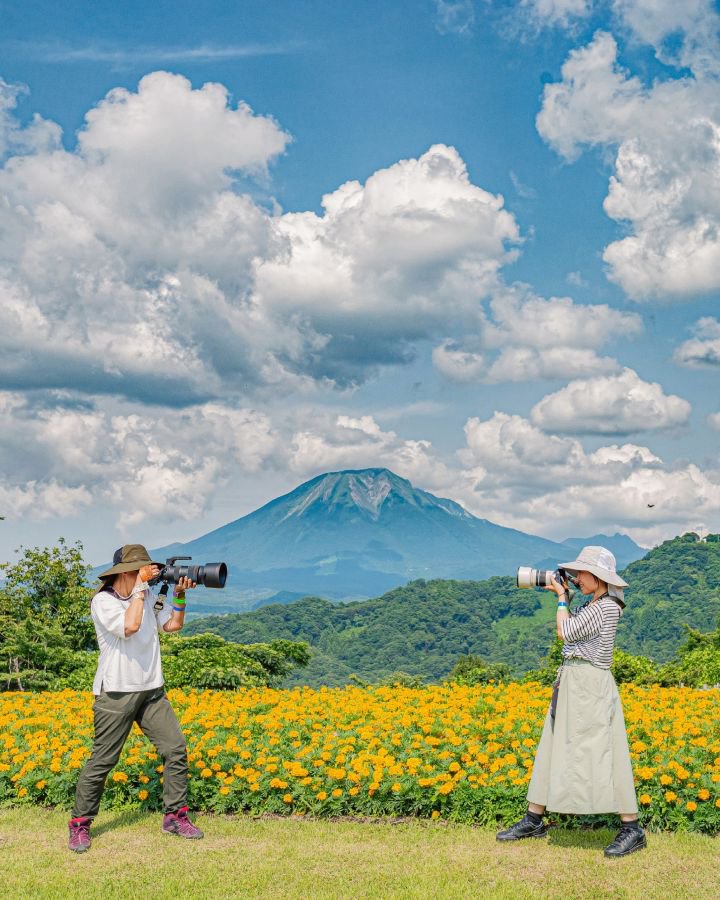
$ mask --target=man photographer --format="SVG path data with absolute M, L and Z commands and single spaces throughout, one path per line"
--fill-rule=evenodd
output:
M 95 736 L 91 755 L 81 773 L 77 785 L 75 802 L 69 826 L 69 849 L 79 854 L 90 848 L 90 826 L 98 811 L 107 775 L 116 764 L 135 721 L 160 753 L 164 763 L 163 799 L 164 803 L 163 832 L 191 839 L 203 838 L 203 833 L 189 820 L 187 802 L 187 755 L 185 738 L 165 693 L 160 656 L 159 632 L 179 632 L 185 623 L 185 591 L 197 585 L 187 577 L 177 579 L 171 602 L 150 592 L 148 584 L 160 573 L 163 564 L 153 562 L 142 544 L 124 545 L 115 553 L 112 567 L 100 575 L 102 586 L 92 599 L 91 611 L 100 650 L 97 672 L 93 683 Z
M 553 696 L 535 758 L 528 794 L 528 811 L 521 820 L 496 836 L 499 841 L 508 841 L 545 836 L 548 830 L 542 820 L 546 809 L 565 814 L 596 814 L 619 813 L 622 828 L 605 850 L 605 857 L 621 857 L 646 847 L 646 836 L 638 821 L 638 808 L 622 706 L 615 681 L 610 670 L 618 622 L 625 606 L 623 590 L 628 584 L 617 574 L 615 556 L 604 547 L 588 546 L 582 549 L 577 559 L 560 566 L 563 582 L 554 577 L 546 587 L 557 595 L 556 631 L 563 643 L 563 662 L 554 685 Z M 569 611 L 569 581 L 573 581 L 583 595 L 592 595 L 579 609 Z

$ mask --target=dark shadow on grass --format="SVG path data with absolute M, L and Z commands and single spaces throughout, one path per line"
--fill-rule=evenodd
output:
M 552 826 L 548 832 L 548 841 L 550 845 L 564 848 L 575 847 L 590 849 L 604 849 L 613 839 L 616 833 L 605 827 L 597 829 L 585 828 L 564 828 L 560 826 Z
M 115 814 L 113 818 L 96 825 L 92 825 L 91 834 L 92 838 L 96 838 L 106 833 L 122 828 L 128 828 L 136 824 L 142 820 L 147 819 L 148 815 L 158 815 L 139 810 L 127 810 Z

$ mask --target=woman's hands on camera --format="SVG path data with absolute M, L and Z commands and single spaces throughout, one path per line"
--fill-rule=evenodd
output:
M 568 592 L 568 586 L 566 582 L 560 580 L 555 577 L 553 577 L 551 585 L 546 585 L 544 589 L 555 593 L 560 601 L 563 599 L 567 602 Z

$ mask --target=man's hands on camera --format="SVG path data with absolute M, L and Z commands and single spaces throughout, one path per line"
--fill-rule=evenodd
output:
M 173 592 L 175 597 L 176 596 L 183 594 L 186 590 L 195 588 L 198 584 L 196 582 L 192 581 L 188 578 L 183 576 L 178 581 L 175 587 Z
M 138 571 L 134 591 L 132 592 L 143 590 L 143 591 L 147 588 L 147 584 L 158 575 L 160 571 L 160 567 L 156 565 L 145 565 Z

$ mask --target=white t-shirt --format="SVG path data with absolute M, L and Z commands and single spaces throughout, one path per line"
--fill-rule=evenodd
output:
M 124 627 L 125 615 L 131 600 L 124 600 L 107 590 L 101 591 L 94 596 L 91 605 L 91 613 L 95 628 L 100 652 L 98 667 L 93 685 L 93 693 L 99 695 L 101 691 L 132 692 L 148 690 L 162 686 L 164 682 L 161 666 L 160 647 L 158 633 L 172 616 L 171 604 L 166 601 L 160 611 L 153 609 L 158 596 L 146 588 L 143 615 L 140 630 L 126 638 Z

